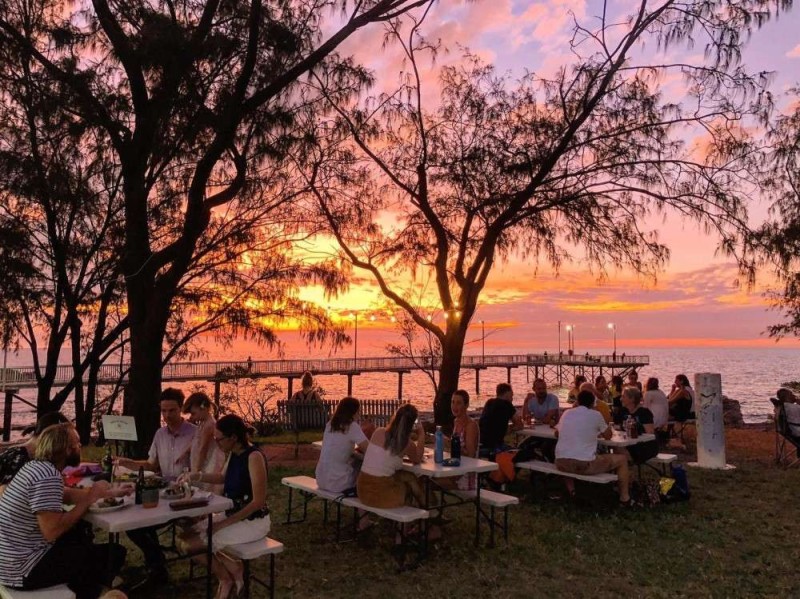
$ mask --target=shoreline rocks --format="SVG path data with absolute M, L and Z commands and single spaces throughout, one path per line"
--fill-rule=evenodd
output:
M 745 424 L 742 414 L 740 402 L 729 398 L 723 394 L 723 420 L 725 427 L 734 428 L 744 428 Z

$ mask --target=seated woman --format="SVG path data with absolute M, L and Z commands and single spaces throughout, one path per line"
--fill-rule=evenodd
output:
M 622 405 L 621 400 L 622 390 L 624 386 L 624 381 L 621 375 L 615 375 L 611 377 L 611 383 L 609 388 L 611 401 L 612 417 L 614 424 L 620 424 L 619 415 Z
M 623 412 L 623 419 L 631 417 L 640 435 L 646 433 L 651 434 L 655 432 L 653 413 L 641 404 L 642 400 L 642 392 L 636 387 L 625 387 L 622 394 Z M 641 464 L 654 457 L 659 453 L 658 442 L 654 440 L 644 442 L 629 446 L 626 449 L 634 464 Z
M 478 457 L 479 439 L 479 427 L 476 421 L 468 416 L 467 411 L 469 404 L 469 395 L 466 390 L 460 389 L 453 393 L 451 400 L 451 410 L 454 417 L 453 430 L 451 438 L 458 436 L 460 443 L 462 457 Z M 457 488 L 463 490 L 475 490 L 477 483 L 475 472 L 458 477 L 439 478 L 436 483 L 445 488 Z
M 581 385 L 587 382 L 587 378 L 583 375 L 579 374 L 575 376 L 574 381 L 572 388 L 568 391 L 568 402 L 572 404 L 576 403 L 578 394 L 579 394 L 581 389 Z
M 669 408 L 669 412 L 672 419 L 680 422 L 684 422 L 691 418 L 694 401 L 694 392 L 685 374 L 680 374 L 676 376 L 669 398 L 668 396 Z
M 415 504 L 424 505 L 424 498 L 421 486 L 415 475 L 402 469 L 402 461 L 404 456 L 416 464 L 422 461 L 424 454 L 424 430 L 421 423 L 414 424 L 418 416 L 418 410 L 410 404 L 405 404 L 397 409 L 388 426 L 376 429 L 369 441 L 357 483 L 358 498 L 367 506 L 382 508 L 391 508 Z M 412 440 L 412 431 L 416 436 Z
M 221 450 L 229 455 L 227 469 L 224 475 L 219 473 L 189 472 L 178 480 L 216 484 L 224 483 L 224 496 L 230 498 L 234 505 L 224 516 L 216 517 L 213 526 L 213 550 L 212 571 L 220 581 L 216 599 L 225 599 L 239 594 L 244 586 L 242 562 L 226 554 L 224 548 L 233 545 L 251 542 L 265 538 L 270 530 L 269 509 L 266 504 L 267 492 L 267 469 L 265 455 L 248 441 L 248 427 L 239 416 L 227 415 L 217 421 L 213 439 Z M 189 552 L 200 551 L 206 544 L 205 532 L 206 526 L 204 521 L 185 535 L 183 539 Z M 205 564 L 205 554 L 197 557 L 199 563 Z
M 195 392 L 188 397 L 182 408 L 183 413 L 190 414 L 190 419 L 196 426 L 191 445 L 187 449 L 190 458 L 191 472 L 221 473 L 224 467 L 225 455 L 214 441 L 214 432 L 216 428 L 216 421 L 212 413 L 211 401 L 207 394 L 200 392 Z M 204 489 L 219 494 L 223 490 L 221 485 L 213 485 L 209 483 L 200 483 L 199 486 Z
M 358 473 L 358 467 L 354 464 L 353 451 L 356 447 L 365 454 L 369 442 L 358 423 L 359 409 L 360 405 L 358 399 L 351 397 L 345 397 L 339 402 L 331 419 L 326 425 L 323 437 L 321 454 L 316 469 L 316 478 L 318 486 L 324 490 L 339 493 L 355 490 Z

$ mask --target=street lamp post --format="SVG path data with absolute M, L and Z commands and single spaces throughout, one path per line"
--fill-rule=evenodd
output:
M 354 317 L 354 369 L 357 361 L 358 339 L 358 312 L 353 310 L 352 314 Z
M 568 334 L 568 352 L 570 355 L 574 355 L 575 348 L 574 337 L 574 325 L 568 325 L 565 327 Z
M 482 336 L 481 341 L 482 339 L 482 362 L 485 362 L 485 321 L 481 319 Z
M 617 349 L 616 336 L 616 327 L 615 323 L 610 323 L 609 322 L 608 327 L 612 332 L 613 338 L 613 357 L 616 358 Z

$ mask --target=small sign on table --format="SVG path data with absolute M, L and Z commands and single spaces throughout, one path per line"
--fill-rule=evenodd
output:
M 102 415 L 102 422 L 105 439 L 119 441 L 136 441 L 138 440 L 134 416 Z

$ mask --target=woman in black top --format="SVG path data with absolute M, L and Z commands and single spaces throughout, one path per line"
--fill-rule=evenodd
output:
M 265 538 L 269 534 L 270 524 L 269 510 L 266 504 L 267 480 L 267 468 L 265 455 L 249 442 L 247 426 L 239 416 L 227 415 L 217 420 L 214 438 L 220 449 L 229 456 L 225 473 L 191 472 L 184 476 L 191 482 L 224 483 L 224 495 L 233 501 L 233 507 L 213 523 L 213 541 L 214 555 L 212 570 L 220 582 L 216 598 L 223 599 L 238 595 L 243 587 L 243 563 L 225 554 L 225 548 L 232 545 L 251 542 Z M 205 543 L 204 522 L 186 540 L 191 550 L 200 550 Z M 201 555 L 200 563 L 205 563 L 205 557 Z

